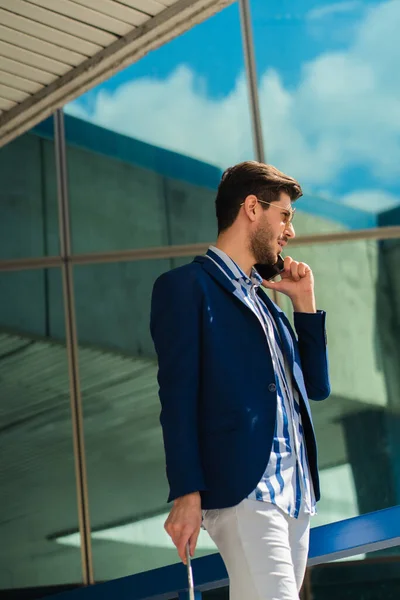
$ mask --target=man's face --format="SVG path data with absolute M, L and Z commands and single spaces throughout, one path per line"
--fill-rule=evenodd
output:
M 250 238 L 250 249 L 255 259 L 255 263 L 270 264 L 274 264 L 277 260 L 280 253 L 290 238 L 294 238 L 295 234 L 293 226 L 290 222 L 291 208 L 291 200 L 287 193 L 281 192 L 279 200 L 271 204 L 266 211 L 263 209 L 255 228 L 251 233 Z

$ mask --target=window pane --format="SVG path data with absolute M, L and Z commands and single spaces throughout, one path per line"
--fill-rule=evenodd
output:
M 79 544 L 75 549 L 57 543 L 57 538 L 65 532 L 78 527 L 69 390 L 69 378 L 65 342 L 61 274 L 59 269 L 0 272 L 0 293 L 2 309 L 0 315 L 0 390 L 1 404 L 0 503 L 1 509 L 0 532 L 0 589 L 36 587 L 81 583 L 82 571 Z
M 318 307 L 327 311 L 327 331 L 332 389 L 331 397 L 325 402 L 311 402 L 319 449 L 319 460 L 321 472 L 322 498 L 318 506 L 318 514 L 311 522 L 315 526 L 400 504 L 400 363 L 400 280 L 398 267 L 400 256 L 400 240 L 388 240 L 383 242 L 361 241 L 293 248 L 291 255 L 311 266 L 314 272 Z M 291 317 L 290 301 L 281 297 L 282 306 Z
M 216 189 L 223 169 L 237 162 L 253 157 L 251 130 L 243 60 L 238 6 L 236 2 L 213 17 L 155 51 L 67 106 L 66 129 L 68 144 L 68 164 L 74 253 L 213 241 L 216 234 L 214 202 Z
M 353 600 L 357 598 L 364 600 L 386 600 L 399 598 L 400 592 L 400 547 L 396 547 L 371 553 L 344 561 L 339 561 L 325 565 L 316 566 L 310 569 L 308 575 L 309 585 L 313 600 L 332 600 L 339 597 L 344 600 Z
M 53 132 L 53 122 L 52 118 L 40 124 L 29 132 L 12 141 L 0 149 L 0 259 L 11 259 L 59 254 L 58 235 L 57 184 L 56 179 Z
M 367 557 L 363 556 L 353 557 L 345 561 L 338 561 L 309 568 L 306 574 L 300 598 L 304 600 L 311 598 L 315 600 L 335 600 L 339 598 L 346 600 L 396 600 L 400 595 L 400 547 L 386 549 L 378 552 L 369 553 Z M 204 600 L 229 600 L 229 587 L 202 592 Z
M 97 580 L 114 578 L 176 562 L 177 554 L 161 528 L 170 507 L 166 503 L 167 489 L 159 414 L 157 366 L 149 330 L 150 297 L 153 284 L 158 275 L 176 265 L 172 260 L 164 260 L 78 266 L 74 270 L 80 350 L 80 368 L 83 392 L 95 569 Z M 294 256 L 312 265 L 316 278 L 318 306 L 328 311 L 328 335 L 332 382 L 332 396 L 326 402 L 312 403 L 319 448 L 322 490 L 322 498 L 313 526 L 358 515 L 398 504 L 399 475 L 398 444 L 399 436 L 398 347 L 400 320 L 398 296 L 400 292 L 395 267 L 399 260 L 400 240 L 379 243 L 366 241 L 298 247 Z M 206 535 L 201 541 L 198 556 L 216 551 Z M 76 533 L 64 541 L 72 545 L 76 544 Z M 290 316 L 289 307 L 282 298 L 282 305 Z
M 155 279 L 174 265 L 170 260 L 161 260 L 78 266 L 74 270 L 80 355 L 80 364 L 85 424 L 85 439 L 88 462 L 88 476 L 95 574 L 96 580 L 110 579 L 156 568 L 179 561 L 175 548 L 162 527 L 171 507 L 166 502 L 168 494 L 161 427 L 159 423 L 160 407 L 158 395 L 157 364 L 149 329 L 151 292 Z M 202 531 L 196 556 L 201 556 L 216 551 L 207 533 Z M 71 535 L 64 541 L 73 545 L 77 540 L 77 535 Z
M 304 188 L 305 197 L 298 202 L 297 232 L 303 234 L 400 224 L 400 198 L 398 186 L 398 167 L 400 156 L 398 106 L 400 91 L 397 78 L 391 76 L 398 62 L 397 26 L 400 16 L 400 3 L 383 1 L 345 2 L 290 0 L 251 0 L 262 120 L 268 161 L 299 179 Z

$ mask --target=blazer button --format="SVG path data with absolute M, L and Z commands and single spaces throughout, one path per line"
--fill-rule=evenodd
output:
M 272 383 L 268 385 L 268 390 L 271 392 L 276 392 L 276 385 Z

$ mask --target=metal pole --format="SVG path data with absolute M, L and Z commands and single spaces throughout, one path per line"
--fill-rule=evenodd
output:
M 88 492 L 85 449 L 84 448 L 84 433 L 82 404 L 79 373 L 78 347 L 74 295 L 73 288 L 73 276 L 71 260 L 71 242 L 69 216 L 69 205 L 64 117 L 62 109 L 54 113 L 54 133 L 58 196 L 60 247 L 62 263 L 63 291 L 65 314 L 66 338 L 70 385 L 70 392 L 74 455 L 79 525 L 81 548 L 83 583 L 88 586 L 94 582 Z
M 243 47 L 250 105 L 254 148 L 256 160 L 265 163 L 265 155 L 262 130 L 259 102 L 255 56 L 251 19 L 249 0 L 239 0 L 240 9 L 240 13 Z
M 249 0 L 239 0 L 243 47 L 246 70 L 247 84 L 249 96 L 252 126 L 254 149 L 256 159 L 260 162 L 265 163 L 266 159 L 263 138 L 259 101 L 257 75 L 254 44 L 251 17 Z M 272 298 L 275 303 L 279 305 L 279 294 L 274 290 L 271 291 Z

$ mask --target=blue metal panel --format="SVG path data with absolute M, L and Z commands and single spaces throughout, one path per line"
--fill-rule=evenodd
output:
M 309 558 L 308 564 L 313 565 L 380 549 L 400 545 L 400 506 L 383 510 L 319 527 L 311 530 Z
M 178 599 L 181 600 L 190 600 L 189 593 L 187 592 L 183 592 L 179 594 Z M 195 592 L 195 600 L 202 600 L 202 596 L 201 592 Z
M 145 168 L 172 179 L 180 180 L 195 186 L 204 187 L 216 190 L 222 174 L 222 170 L 215 166 L 196 159 L 137 140 L 71 116 L 65 114 L 65 123 L 67 144 L 85 149 L 107 157 Z M 53 139 L 52 119 L 48 119 L 33 128 L 31 132 L 48 139 Z
M 309 564 L 318 564 L 346 556 L 350 556 L 400 544 L 400 506 L 391 508 L 319 527 L 311 530 L 310 541 Z M 112 598 L 119 600 L 156 600 L 178 598 L 186 598 L 182 594 L 187 591 L 187 569 L 181 564 L 176 564 L 86 588 L 80 589 L 46 598 L 46 600 L 108 600 Z M 192 561 L 195 586 L 198 591 L 217 588 L 228 584 L 227 572 L 219 554 L 212 554 Z

